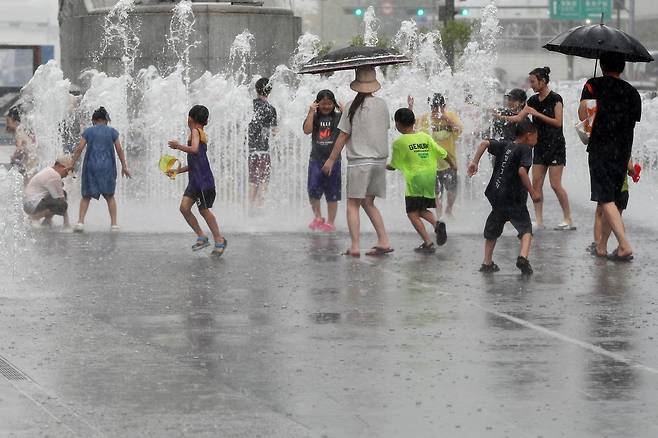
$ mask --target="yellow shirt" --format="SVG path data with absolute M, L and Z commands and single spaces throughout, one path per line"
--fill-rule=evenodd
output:
M 427 113 L 423 115 L 417 120 L 416 125 L 417 129 L 430 134 L 437 144 L 448 152 L 448 154 L 453 161 L 457 162 L 456 155 L 456 142 L 460 135 L 463 128 L 462 122 L 456 113 L 449 111 L 445 111 L 445 115 L 453 122 L 453 125 L 457 125 L 458 129 L 450 128 L 446 121 L 438 118 L 432 117 L 432 113 Z M 447 169 L 450 167 L 446 160 L 440 160 L 438 166 L 439 171 Z

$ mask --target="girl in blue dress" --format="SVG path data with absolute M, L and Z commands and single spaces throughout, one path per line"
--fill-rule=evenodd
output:
M 114 196 L 116 186 L 117 172 L 115 153 L 119 158 L 122 167 L 121 174 L 126 177 L 131 176 L 126 163 L 124 152 L 119 139 L 119 134 L 117 130 L 109 126 L 110 117 L 104 106 L 93 112 L 92 121 L 93 125 L 84 131 L 79 144 L 74 153 L 73 159 L 75 163 L 86 148 L 82 169 L 82 179 L 81 196 L 78 224 L 74 227 L 74 231 L 83 232 L 85 218 L 91 199 L 99 199 L 102 194 L 107 203 L 111 222 L 111 231 L 118 231 L 116 202 Z

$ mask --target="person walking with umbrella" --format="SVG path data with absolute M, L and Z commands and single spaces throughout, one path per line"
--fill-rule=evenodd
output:
M 538 142 L 534 150 L 532 172 L 532 184 L 534 189 L 538 191 L 543 200 L 543 186 L 547 172 L 551 186 L 555 193 L 563 212 L 563 221 L 554 229 L 559 230 L 575 230 L 572 221 L 568 195 L 562 184 L 562 177 L 566 161 L 566 143 L 563 131 L 563 101 L 561 96 L 548 87 L 550 67 L 534 68 L 529 74 L 529 80 L 532 88 L 536 94 L 531 97 L 521 112 L 514 116 L 501 116 L 503 120 L 517 124 L 529 115 L 538 130 Z M 544 228 L 543 219 L 543 201 L 535 203 L 535 224 L 537 228 Z
M 641 97 L 634 87 L 620 78 L 625 66 L 624 55 L 607 51 L 600 56 L 600 63 L 603 76 L 589 79 L 584 86 L 578 111 L 579 118 L 584 121 L 588 116 L 587 100 L 595 99 L 597 111 L 587 147 L 591 187 L 591 200 L 597 203 L 597 216 L 602 214 L 602 234 L 609 234 L 611 229 L 618 241 L 618 246 L 608 258 L 615 261 L 630 261 L 633 257 L 633 250 L 626 237 L 624 224 L 620 212 L 615 203 L 622 191 L 627 172 L 632 149 L 635 125 L 641 118 Z M 603 247 L 605 240 L 597 240 L 596 254 L 603 256 L 607 254 L 607 248 Z
M 366 212 L 377 234 L 377 243 L 365 254 L 375 256 L 383 255 L 393 251 L 380 211 L 375 205 L 375 197 L 386 197 L 386 163 L 388 156 L 388 132 L 390 125 L 390 116 L 386 101 L 372 95 L 382 87 L 377 80 L 374 67 L 365 66 L 356 68 L 356 78 L 349 86 L 358 94 L 347 106 L 338 125 L 340 132 L 332 152 L 321 169 L 326 175 L 330 175 L 335 163 L 345 146 L 347 151 L 347 220 L 352 246 L 343 254 L 355 257 L 360 257 L 360 207 Z

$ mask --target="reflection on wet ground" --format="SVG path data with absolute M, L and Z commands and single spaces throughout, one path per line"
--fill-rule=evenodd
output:
M 206 436 L 355 437 L 438 436 L 545 437 L 658 436 L 654 407 L 658 397 L 658 294 L 653 284 L 658 273 L 655 249 L 638 239 L 642 259 L 629 265 L 616 265 L 585 256 L 589 233 L 538 233 L 531 259 L 537 275 L 527 280 L 513 267 L 518 243 L 511 235 L 501 240 L 495 254 L 502 271 L 490 277 L 477 273 L 483 245 L 479 234 L 453 235 L 435 256 L 422 256 L 411 251 L 417 242 L 412 234 L 394 234 L 395 254 L 379 259 L 347 259 L 338 255 L 346 247 L 347 235 L 323 236 L 304 234 L 234 235 L 224 260 L 186 252 L 189 236 L 142 234 L 44 234 L 39 245 L 14 262 L 24 267 L 16 278 L 6 278 L 0 293 L 0 358 L 32 378 L 24 383 L 0 377 L 0 436 Z

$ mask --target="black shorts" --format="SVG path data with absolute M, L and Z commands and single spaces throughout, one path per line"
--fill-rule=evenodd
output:
M 533 149 L 533 165 L 554 166 L 566 166 L 566 146 L 562 145 L 558 146 L 550 146 L 550 147 L 537 145 Z
M 437 194 L 442 194 L 444 190 L 452 193 L 456 192 L 458 185 L 458 180 L 457 171 L 453 169 L 449 168 L 437 172 L 436 186 L 435 190 Z
M 621 192 L 626 176 L 628 160 L 624 163 L 604 160 L 590 154 L 588 161 L 589 167 L 591 187 L 591 200 L 598 203 L 603 203 L 616 202 Z
M 629 198 L 629 192 L 630 191 L 626 190 L 619 193 L 616 200 L 615 199 L 615 204 L 619 210 L 620 211 L 622 211 L 626 209 L 628 204 Z
M 502 235 L 503 229 L 506 222 L 510 222 L 518 232 L 519 239 L 526 234 L 532 234 L 532 224 L 528 210 L 525 205 L 517 205 L 519 206 L 504 207 L 494 206 L 486 221 L 484 231 L 484 238 L 488 240 L 496 240 Z
M 201 191 L 194 189 L 189 186 L 187 186 L 183 195 L 185 197 L 193 199 L 196 203 L 199 210 L 202 210 L 212 208 L 216 195 L 215 187 Z
M 416 197 L 405 197 L 406 211 L 407 213 L 416 212 L 420 212 L 427 209 L 432 208 L 436 208 L 436 202 L 434 198 Z

